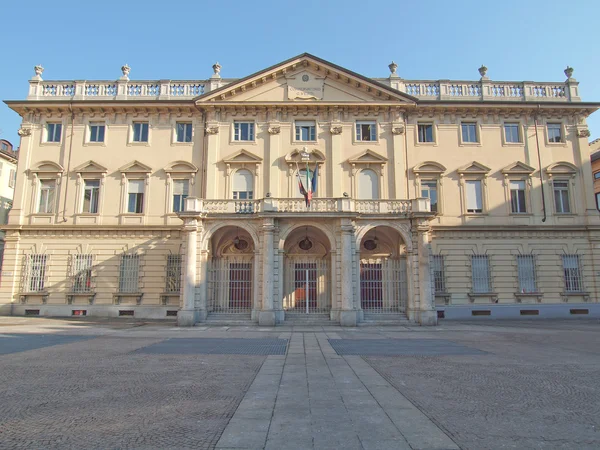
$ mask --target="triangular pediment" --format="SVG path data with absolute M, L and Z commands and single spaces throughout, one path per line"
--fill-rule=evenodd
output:
M 148 166 L 136 160 L 135 160 L 119 168 L 119 172 L 124 173 L 149 173 L 153 170 Z
M 59 164 L 52 161 L 45 160 L 47 161 L 42 161 L 36 164 L 31 170 L 31 172 L 36 173 L 61 173 L 64 171 L 63 167 Z
M 419 164 L 412 169 L 414 173 L 421 173 L 440 174 L 444 173 L 447 169 L 442 164 L 432 161 L 426 161 Z
M 293 150 L 285 156 L 285 161 L 288 163 L 305 163 L 324 162 L 326 159 L 324 154 L 320 150 L 316 149 L 310 149 L 307 147 L 302 148 L 298 148 Z M 309 157 L 308 162 L 306 159 L 305 153 L 309 153 Z
M 175 161 L 170 164 L 166 167 L 164 169 L 166 173 L 195 173 L 199 170 L 195 165 L 189 162 L 185 161 Z
M 223 162 L 227 164 L 252 164 L 252 163 L 256 164 L 262 162 L 262 158 L 244 149 L 242 149 L 230 155 L 223 159 Z
M 109 170 L 107 168 L 97 163 L 92 160 L 90 160 L 76 167 L 74 170 L 77 173 L 105 173 Z
M 546 173 L 553 175 L 558 175 L 562 174 L 567 175 L 571 175 L 577 173 L 578 167 L 568 162 L 562 161 L 552 164 L 546 168 Z
M 317 102 L 356 103 L 390 103 L 415 104 L 417 99 L 379 82 L 307 53 L 297 56 L 211 91 L 197 98 L 195 102 L 199 105 L 206 103 L 235 103 L 239 102 L 258 103 L 283 102 L 295 104 Z
M 457 170 L 458 173 L 466 173 L 483 174 L 488 173 L 492 170 L 490 168 L 476 161 L 473 161 L 473 162 L 467 165 L 462 167 Z
M 534 168 L 520 161 L 517 161 L 507 166 L 501 170 L 502 173 L 507 175 L 512 174 L 532 174 L 535 170 Z
M 349 164 L 382 164 L 387 163 L 388 159 L 369 149 L 366 150 L 357 155 L 353 157 L 348 159 Z

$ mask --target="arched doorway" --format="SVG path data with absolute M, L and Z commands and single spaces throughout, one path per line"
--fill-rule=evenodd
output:
M 211 256 L 208 263 L 207 309 L 208 314 L 215 313 L 237 314 L 250 316 L 252 310 L 254 306 L 254 266 L 255 248 L 253 240 L 249 233 L 240 227 L 228 226 L 216 231 L 210 240 L 209 249 Z
M 362 239 L 360 245 L 360 291 L 361 307 L 366 315 L 371 314 L 400 314 L 405 312 L 408 299 L 408 291 L 406 246 L 400 234 L 391 227 L 377 226 L 368 231 Z
M 331 261 L 329 240 L 323 232 L 314 226 L 297 227 L 287 236 L 284 246 L 285 256 L 283 306 L 287 318 L 299 315 L 324 315 L 329 316 L 331 309 Z

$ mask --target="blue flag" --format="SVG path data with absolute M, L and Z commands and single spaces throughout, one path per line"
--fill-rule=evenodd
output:
M 317 189 L 317 185 L 318 169 L 318 164 L 316 164 L 315 167 L 313 174 L 312 183 L 312 189 L 311 189 L 313 194 L 316 193 Z

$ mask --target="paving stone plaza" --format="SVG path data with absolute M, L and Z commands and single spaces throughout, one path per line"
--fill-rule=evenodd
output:
M 108 321 L 0 317 L 0 449 L 153 449 L 157 448 L 248 449 L 600 449 L 600 322 L 588 320 L 554 321 L 499 321 L 483 323 L 444 323 L 435 328 L 412 326 L 368 326 L 351 329 L 334 326 L 279 326 L 274 328 L 197 326 L 189 329 L 177 328 L 173 322 Z

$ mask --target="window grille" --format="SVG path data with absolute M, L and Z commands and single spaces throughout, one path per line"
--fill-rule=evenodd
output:
M 433 276 L 434 288 L 434 293 L 445 293 L 446 291 L 445 277 L 444 256 L 442 255 L 432 255 L 431 263 Z
M 517 258 L 518 273 L 519 291 L 522 293 L 532 293 L 538 291 L 537 287 L 536 266 L 535 255 L 519 255 Z
M 139 289 L 139 255 L 131 254 L 123 254 L 121 258 L 119 276 L 119 292 L 124 293 L 137 293 Z
M 47 263 L 48 255 L 42 254 L 30 254 L 25 256 L 24 279 L 24 283 L 23 290 L 29 292 L 41 292 L 45 290 L 47 271 Z
M 471 255 L 471 261 L 473 293 L 487 293 L 491 292 L 491 280 L 489 266 L 489 257 L 486 255 Z
M 562 255 L 563 270 L 564 274 L 565 292 L 583 292 L 583 283 L 580 266 L 579 255 Z
M 179 293 L 181 290 L 181 279 L 182 257 L 181 255 L 168 255 L 167 259 L 166 278 L 166 292 L 171 293 Z
M 73 256 L 72 265 L 72 292 L 81 293 L 91 292 L 93 287 L 92 282 L 92 270 L 94 258 L 94 255 L 90 254 L 78 254 Z

